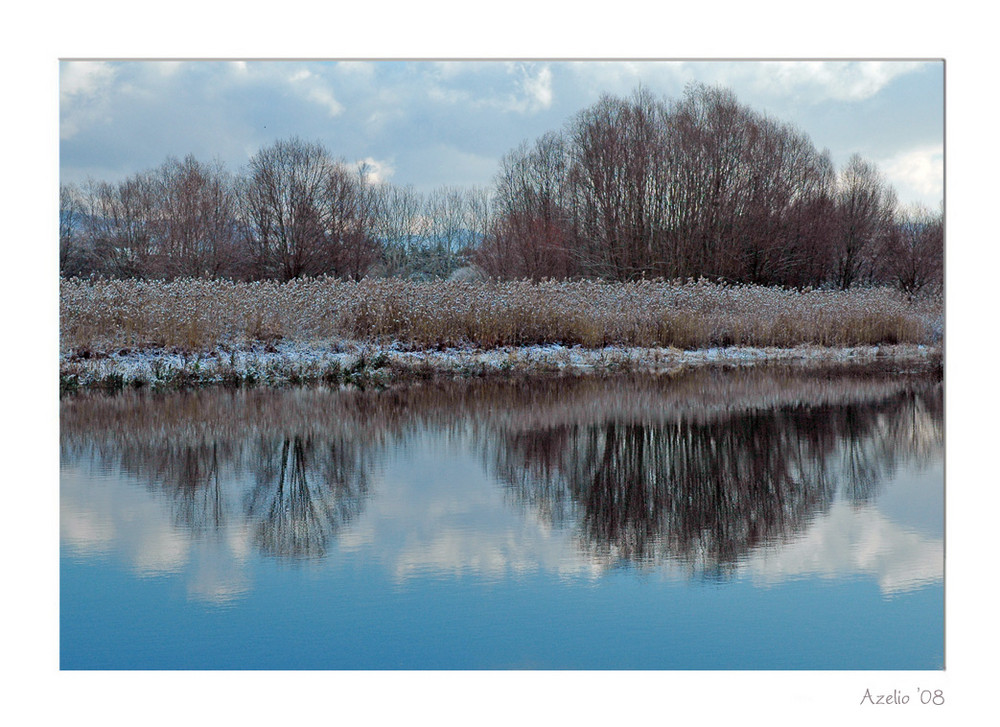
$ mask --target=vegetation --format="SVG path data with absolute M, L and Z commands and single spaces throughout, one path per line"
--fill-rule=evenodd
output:
M 67 355 L 83 356 L 136 348 L 173 348 L 188 354 L 281 341 L 362 341 L 411 350 L 451 347 L 489 348 L 543 344 L 592 347 L 617 346 L 696 348 L 737 345 L 789 347 L 804 344 L 836 346 L 934 342 L 940 330 L 942 300 L 939 295 L 908 296 L 892 288 L 858 288 L 846 291 L 783 288 L 694 281 L 643 280 L 623 283 L 600 281 L 423 281 L 367 278 L 356 282 L 326 277 L 293 280 L 285 283 L 189 279 L 165 281 L 63 279 L 60 290 L 61 349 Z
M 902 209 L 876 166 L 855 155 L 839 172 L 802 132 L 745 107 L 727 90 L 695 85 L 679 100 L 659 99 L 642 90 L 627 98 L 607 96 L 532 143 L 526 142 L 503 157 L 492 189 L 440 188 L 426 195 L 375 180 L 366 167 L 352 168 L 321 145 L 294 138 L 260 149 L 237 174 L 188 156 L 115 183 L 99 181 L 60 188 L 60 293 L 61 389 L 184 388 L 208 383 L 275 384 L 315 382 L 379 385 L 401 373 L 419 378 L 444 370 L 466 374 L 564 369 L 568 362 L 517 347 L 555 345 L 588 349 L 584 368 L 629 370 L 637 350 L 656 361 L 672 350 L 723 347 L 847 347 L 938 343 L 942 334 L 943 218 L 925 209 Z M 462 348 L 462 356 L 413 358 L 402 353 Z M 501 351 L 490 359 L 468 352 Z
M 565 127 L 515 149 L 503 158 L 492 189 L 440 188 L 427 195 L 374 180 L 365 167 L 354 169 L 320 145 L 295 138 L 259 150 L 238 173 L 188 157 L 116 182 L 91 181 L 81 187 L 63 186 L 60 192 L 60 268 L 63 275 L 172 280 L 178 278 L 285 281 L 325 275 L 354 281 L 367 277 L 447 278 L 466 266 L 487 277 L 509 280 L 562 278 L 634 281 L 646 278 L 722 278 L 735 283 L 848 289 L 856 285 L 891 284 L 910 294 L 941 284 L 943 261 L 943 215 L 919 208 L 900 208 L 894 192 L 874 165 L 855 155 L 838 173 L 826 152 L 817 150 L 805 134 L 742 105 L 729 90 L 695 85 L 679 100 L 659 99 L 641 90 L 626 98 L 606 96 L 568 121 Z

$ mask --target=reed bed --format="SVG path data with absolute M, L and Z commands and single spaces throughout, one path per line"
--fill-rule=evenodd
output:
M 616 345 L 692 349 L 720 346 L 790 347 L 805 344 L 836 347 L 905 343 L 935 343 L 940 336 L 943 304 L 940 294 L 911 299 L 892 288 L 866 288 L 847 291 L 801 290 L 709 282 L 648 280 L 626 283 L 595 281 L 415 281 L 395 279 L 367 279 L 357 282 L 325 278 L 295 280 L 285 283 L 184 279 L 172 281 L 88 280 L 63 278 L 60 287 L 60 350 L 104 352 L 125 348 L 174 348 L 191 352 L 279 341 L 362 341 L 412 350 L 470 346 L 480 348 L 550 344 L 596 348 Z

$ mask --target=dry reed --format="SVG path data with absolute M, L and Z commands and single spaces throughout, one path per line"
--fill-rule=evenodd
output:
M 940 294 L 912 300 L 892 288 L 869 288 L 846 291 L 801 290 L 695 281 L 642 281 L 623 284 L 599 281 L 428 282 L 393 279 L 366 279 L 358 282 L 321 278 L 278 283 L 183 279 L 169 281 L 63 279 L 60 288 L 60 331 L 62 352 L 82 349 L 97 352 L 129 348 L 174 348 L 194 352 L 282 339 L 299 341 L 352 340 L 417 349 L 469 346 L 484 348 L 554 343 L 592 347 L 615 345 L 690 349 L 732 345 L 789 347 L 798 345 L 847 346 L 904 343 L 933 343 L 940 336 L 943 302 Z

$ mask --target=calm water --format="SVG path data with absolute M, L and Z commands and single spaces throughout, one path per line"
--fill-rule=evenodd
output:
M 924 373 L 745 371 L 700 371 L 667 377 L 422 384 L 379 392 L 315 389 L 68 397 L 61 404 L 61 664 L 64 669 L 933 669 L 943 668 L 943 394 L 940 380 Z

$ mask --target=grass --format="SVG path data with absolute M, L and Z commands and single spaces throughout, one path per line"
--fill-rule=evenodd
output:
M 432 282 L 369 278 L 359 282 L 324 279 L 301 279 L 285 283 L 194 280 L 159 281 L 63 279 L 60 288 L 60 340 L 62 353 L 71 360 L 105 355 L 122 349 L 145 348 L 175 349 L 188 355 L 251 344 L 272 345 L 279 341 L 350 340 L 417 350 L 470 346 L 484 349 L 551 343 L 592 348 L 611 346 L 698 348 L 721 346 L 791 347 L 803 344 L 838 347 L 904 343 L 935 343 L 942 319 L 943 299 L 933 294 L 913 301 L 892 288 L 869 288 L 846 291 L 798 290 L 694 281 L 645 281 L 621 283 L 594 281 Z

